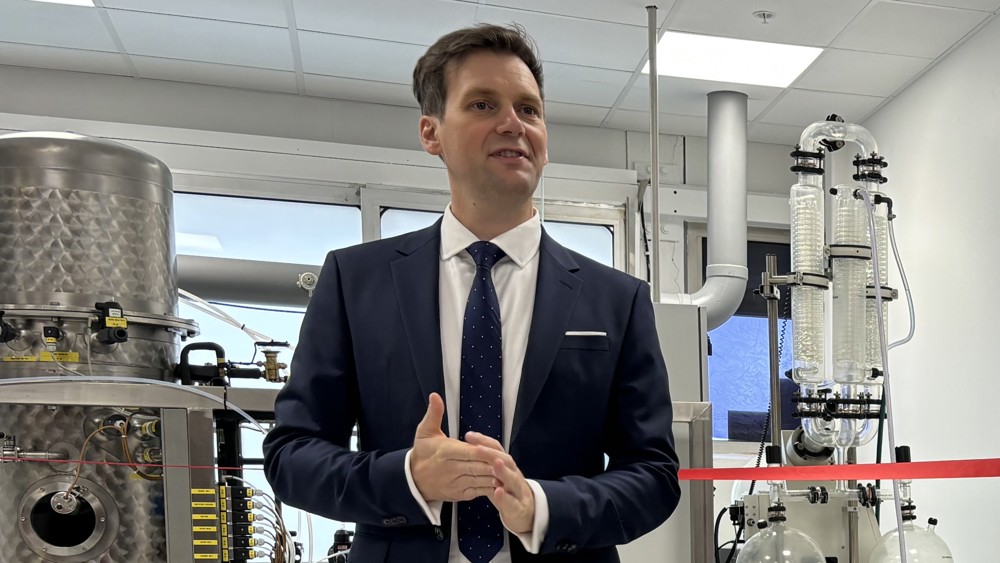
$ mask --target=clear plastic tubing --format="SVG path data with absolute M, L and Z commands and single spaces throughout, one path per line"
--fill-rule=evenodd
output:
M 825 315 L 824 289 L 805 285 L 791 286 L 791 297 L 793 337 L 793 378 L 798 384 L 814 386 L 826 384 L 824 347 Z M 822 275 L 824 271 L 824 195 L 821 175 L 799 173 L 798 183 L 791 188 L 790 202 L 791 210 L 791 238 L 792 268 L 795 272 Z
M 833 380 L 843 385 L 855 385 L 864 383 L 867 377 L 864 368 L 868 338 L 866 332 L 866 287 L 868 278 L 869 260 L 851 257 L 833 259 L 832 301 L 833 333 Z M 836 246 L 857 247 L 869 247 L 867 211 L 864 201 L 854 196 L 854 187 L 838 186 L 835 200 L 833 239 L 832 244 Z

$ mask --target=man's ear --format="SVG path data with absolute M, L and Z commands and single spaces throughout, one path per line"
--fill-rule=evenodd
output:
M 422 145 L 425 151 L 432 155 L 438 156 L 442 156 L 442 150 L 441 143 L 438 137 L 438 133 L 440 122 L 439 118 L 432 116 L 422 115 L 419 121 L 419 134 Z

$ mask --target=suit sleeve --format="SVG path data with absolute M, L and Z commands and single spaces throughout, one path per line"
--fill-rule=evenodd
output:
M 334 520 L 389 526 L 427 524 L 428 520 L 409 492 L 404 466 L 407 450 L 356 452 L 349 450 L 351 433 L 359 414 L 359 395 L 350 324 L 346 309 L 342 280 L 336 253 L 330 252 L 303 320 L 299 341 L 292 362 L 290 379 L 277 396 L 275 407 L 276 425 L 264 440 L 265 474 L 279 501 Z
M 657 336 L 648 286 L 643 281 L 635 292 L 617 365 L 602 439 L 609 461 L 606 471 L 594 477 L 569 476 L 554 480 L 539 480 L 548 498 L 550 515 L 549 526 L 541 549 L 542 553 L 565 552 L 627 543 L 654 529 L 668 518 L 679 502 L 678 460 L 674 447 L 672 429 L 672 408 L 665 365 Z

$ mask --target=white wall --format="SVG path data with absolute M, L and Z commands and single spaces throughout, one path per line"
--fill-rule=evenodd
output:
M 1000 202 L 996 170 L 997 133 L 1000 129 L 1000 72 L 995 59 L 1000 50 L 1000 21 L 996 19 L 866 123 L 890 164 L 886 189 L 895 201 L 897 239 L 914 295 L 918 327 L 913 342 L 892 352 L 890 360 L 898 443 L 912 446 L 914 460 L 1000 458 L 1000 440 L 995 436 L 999 384 L 995 357 L 1000 306 L 994 290 L 1000 271 L 996 246 L 1000 235 L 1000 223 L 996 218 Z M 919 518 L 939 517 L 939 533 L 946 538 L 957 561 L 997 561 L 996 522 L 990 511 L 1000 496 L 1000 478 L 986 479 L 916 481 L 914 487 Z M 902 305 L 894 305 L 890 333 L 898 339 L 907 329 Z

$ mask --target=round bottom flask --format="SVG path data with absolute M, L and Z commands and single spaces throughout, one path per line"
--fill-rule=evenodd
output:
M 826 560 L 817 544 L 808 536 L 799 530 L 789 527 L 783 522 L 776 522 L 761 531 L 749 539 L 737 557 L 736 563 L 825 563 Z
M 953 563 L 953 558 L 949 548 L 941 538 L 935 533 L 936 519 L 931 518 L 926 529 L 916 525 L 913 521 L 904 522 L 903 527 L 905 544 L 907 552 L 906 563 Z M 885 534 L 874 549 L 870 559 L 870 563 L 901 563 L 898 529 Z

